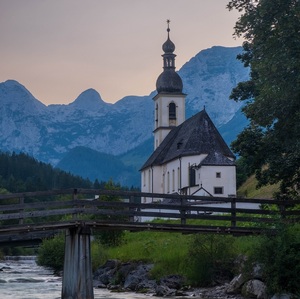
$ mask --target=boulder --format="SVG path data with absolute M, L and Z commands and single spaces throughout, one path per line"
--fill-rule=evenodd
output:
M 254 263 L 252 269 L 252 271 L 251 275 L 253 279 L 255 279 L 262 280 L 263 276 L 263 267 L 258 263 Z
M 125 289 L 128 289 L 132 291 L 137 291 L 135 290 L 143 288 L 143 286 L 138 286 L 142 283 L 145 287 L 149 279 L 148 274 L 151 269 L 152 269 L 153 265 L 148 265 L 140 264 L 125 277 L 124 286 Z
M 183 286 L 184 282 L 185 281 L 183 277 L 179 275 L 170 275 L 165 277 L 160 280 L 160 285 L 164 285 L 171 289 L 179 289 Z
M 176 291 L 175 289 L 171 289 L 168 287 L 164 285 L 158 285 L 155 290 L 155 294 L 154 295 L 159 297 L 163 297 L 174 296 L 176 295 Z
M 243 285 L 246 281 L 246 280 L 243 274 L 238 274 L 240 275 L 235 276 L 227 286 L 226 291 L 227 294 L 237 294 L 241 292 L 241 289 Z
M 286 293 L 281 293 L 279 294 L 275 294 L 274 297 L 273 295 L 271 299 L 296 299 L 297 297 L 297 299 L 300 297 L 292 294 Z
M 254 279 L 247 281 L 243 286 L 241 292 L 244 297 L 258 299 L 267 299 L 267 295 L 266 288 L 265 284 L 261 281 L 256 279 Z

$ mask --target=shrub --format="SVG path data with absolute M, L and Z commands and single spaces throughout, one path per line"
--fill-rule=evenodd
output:
M 96 271 L 98 267 L 105 263 L 107 261 L 108 257 L 108 255 L 106 251 L 102 245 L 98 242 L 94 241 L 91 245 L 91 253 L 92 267 L 92 271 Z
M 95 238 L 104 246 L 108 247 L 112 246 L 112 247 L 121 245 L 124 240 L 123 241 L 125 232 L 121 230 L 102 230 L 102 231 L 95 233 Z
M 187 263 L 188 265 L 188 278 L 191 284 L 197 286 L 201 286 L 201 287 L 213 285 L 214 283 L 229 279 L 231 279 L 233 275 L 233 258 L 235 255 L 233 236 L 229 236 L 206 234 L 200 234 L 194 236 L 189 249 L 189 255 Z
M 38 251 L 38 255 L 37 262 L 40 265 L 53 268 L 55 271 L 59 271 L 63 270 L 64 258 L 64 247 L 65 241 L 64 236 L 63 234 L 55 236 L 53 239 L 48 239 L 44 240 Z
M 279 227 L 277 235 L 267 235 L 262 238 L 257 247 L 252 258 L 258 260 L 263 266 L 264 277 L 268 290 L 271 294 L 287 292 L 300 296 L 300 275 L 299 277 L 300 270 L 300 225 L 283 226 Z
M 43 240 L 43 242 L 39 249 L 38 254 L 37 263 L 42 266 L 53 268 L 56 271 L 63 271 L 64 262 L 65 240 L 64 234 L 56 236 L 52 239 Z M 91 242 L 91 251 L 92 269 L 93 271 L 107 260 L 107 254 L 102 245 L 98 242 L 94 241 L 95 242 Z

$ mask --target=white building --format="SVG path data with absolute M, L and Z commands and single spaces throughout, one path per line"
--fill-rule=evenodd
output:
M 141 168 L 141 192 L 161 193 L 210 196 L 227 197 L 236 195 L 236 174 L 235 157 L 223 139 L 205 110 L 204 109 L 189 119 L 185 120 L 185 94 L 182 93 L 183 86 L 181 78 L 175 71 L 175 46 L 169 37 L 170 30 L 168 25 L 168 37 L 162 48 L 164 52 L 163 56 L 163 71 L 158 78 L 156 84 L 157 95 L 153 98 L 155 106 L 154 143 L 154 151 L 149 158 Z M 148 202 L 153 199 L 148 198 L 143 198 L 142 202 Z

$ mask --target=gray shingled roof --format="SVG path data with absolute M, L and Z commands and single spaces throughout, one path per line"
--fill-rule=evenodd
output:
M 235 157 L 223 139 L 210 118 L 204 109 L 178 126 L 172 129 L 157 149 L 153 153 L 141 168 L 141 170 L 150 166 L 162 165 L 172 160 L 180 157 L 193 155 L 208 154 L 208 156 L 202 161 L 201 165 L 232 165 L 236 164 L 227 157 L 229 157 L 234 159 Z

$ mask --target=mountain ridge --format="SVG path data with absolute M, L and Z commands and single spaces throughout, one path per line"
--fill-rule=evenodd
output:
M 128 164 L 129 152 L 134 157 L 147 158 L 148 152 L 142 153 L 134 152 L 145 141 L 148 145 L 152 136 L 154 118 L 154 107 L 152 99 L 156 91 L 150 92 L 148 96 L 126 96 L 113 104 L 103 101 L 100 94 L 92 88 L 82 92 L 73 102 L 64 105 L 54 104 L 46 106 L 33 96 L 23 85 L 11 79 L 0 84 L 0 150 L 5 151 L 25 152 L 39 160 L 56 166 L 70 153 L 72 149 L 85 147 L 101 153 L 114 155 L 126 160 Z M 217 46 L 202 51 L 185 63 L 178 72 L 182 79 L 184 88 L 183 92 L 187 94 L 186 103 L 186 119 L 195 114 L 205 106 L 206 110 L 218 128 L 225 126 L 231 121 L 242 107 L 242 103 L 228 100 L 231 90 L 238 82 L 247 80 L 249 76 L 249 69 L 244 68 L 243 64 L 236 60 L 236 55 L 242 51 L 242 47 L 235 47 L 229 48 Z M 229 143 L 239 131 L 239 123 L 235 122 L 235 131 L 229 125 L 223 133 L 227 136 L 226 141 Z M 123 166 L 126 174 L 126 168 L 127 164 Z

